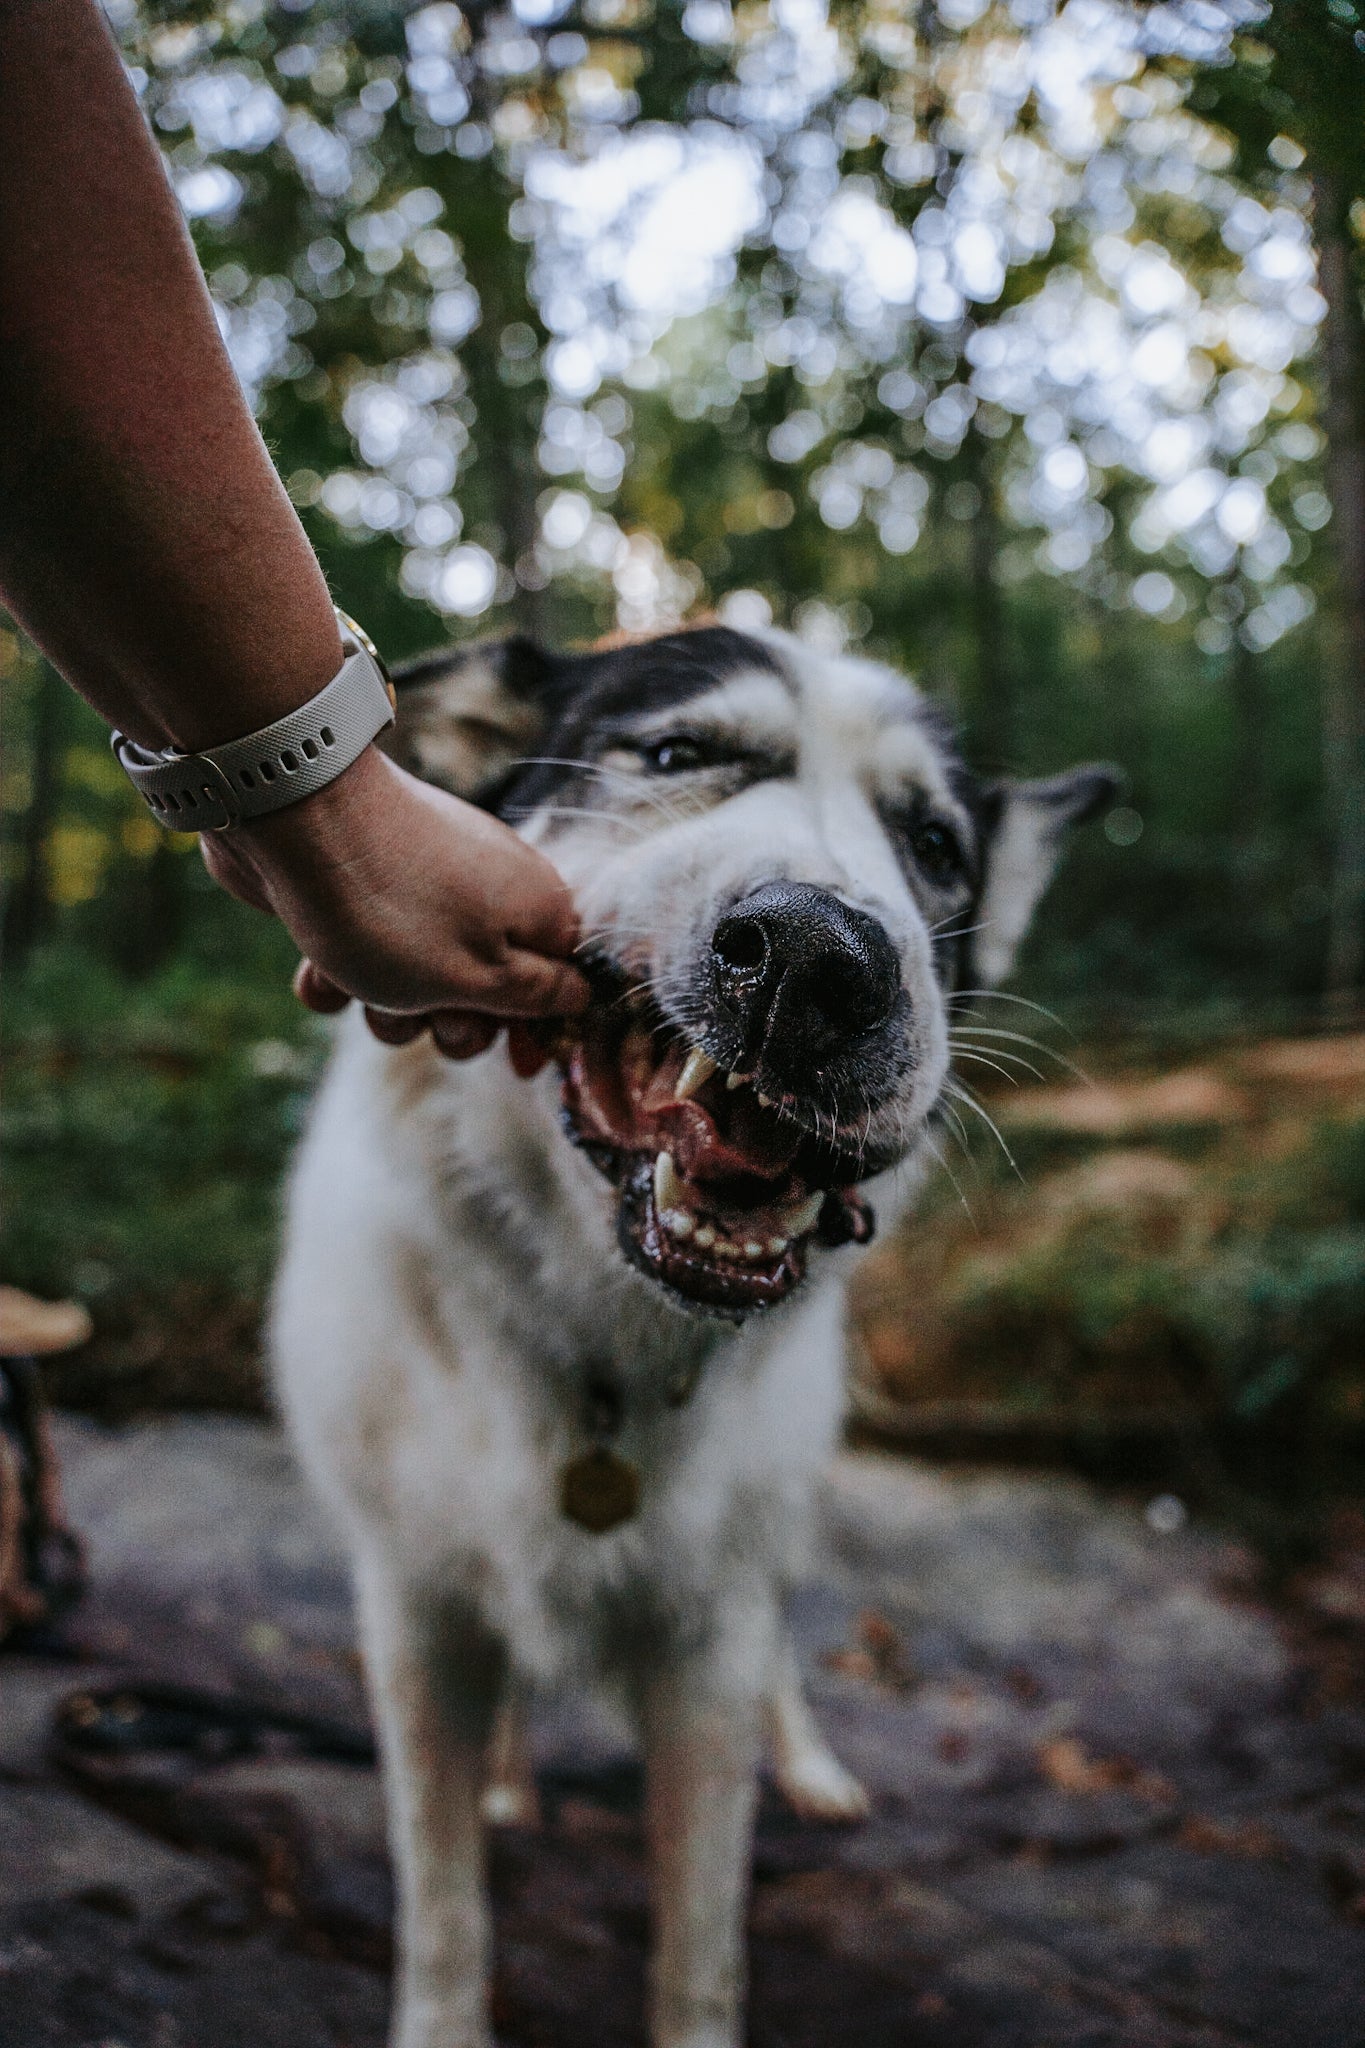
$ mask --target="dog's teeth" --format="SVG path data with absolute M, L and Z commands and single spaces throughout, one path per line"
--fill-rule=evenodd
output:
M 824 1191 L 817 1190 L 800 1203 L 784 1214 L 783 1220 L 790 1237 L 800 1236 L 813 1227 L 819 1215 L 825 1199 Z
M 744 1257 L 751 1262 L 755 1262 L 763 1257 L 765 1252 L 764 1243 L 758 1240 L 752 1239 L 746 1241 L 743 1246 Z
M 767 1242 L 768 1253 L 773 1256 L 781 1256 L 787 1250 L 789 1241 L 787 1237 L 779 1235 L 769 1238 Z
M 716 1241 L 714 1248 L 715 1256 L 719 1259 L 728 1261 L 736 1259 L 739 1255 L 738 1247 L 728 1240 L 721 1238 Z
M 774 1100 L 761 1092 L 756 1091 L 758 1104 L 764 1109 L 772 1109 L 775 1105 Z
M 707 1223 L 696 1227 L 694 1235 L 694 1241 L 698 1248 L 708 1251 L 716 1245 L 716 1233 L 713 1227 Z
M 727 1074 L 726 1085 L 727 1091 L 734 1091 L 747 1084 L 749 1077 L 736 1071 Z
M 672 1154 L 662 1150 L 656 1157 L 654 1172 L 654 1185 L 655 1205 L 658 1212 L 682 1207 L 684 1203 L 684 1190 L 675 1168 Z
M 659 1213 L 659 1224 L 669 1236 L 678 1241 L 684 1241 L 692 1237 L 695 1227 L 693 1219 L 686 1210 L 670 1208 Z
M 688 1054 L 674 1092 L 676 1101 L 684 1101 L 691 1098 L 718 1070 L 718 1063 L 700 1048 L 693 1048 Z

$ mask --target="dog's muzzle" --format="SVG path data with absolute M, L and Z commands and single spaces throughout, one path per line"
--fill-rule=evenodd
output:
M 764 885 L 733 906 L 717 923 L 704 969 L 717 1042 L 727 1066 L 764 1073 L 798 1094 L 830 1059 L 872 1039 L 891 1019 L 902 991 L 900 961 L 888 935 L 879 921 L 814 885 L 784 881 Z

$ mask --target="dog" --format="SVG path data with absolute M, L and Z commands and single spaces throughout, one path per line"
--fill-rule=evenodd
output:
M 346 1532 L 383 1760 L 399 1903 L 394 2048 L 489 2048 L 481 1827 L 534 1811 L 517 1717 L 526 1694 L 580 1682 L 611 1688 L 632 1710 L 643 1740 L 655 1909 L 649 2015 L 654 2048 L 737 2048 L 742 2033 L 744 1909 L 760 1746 L 766 1732 L 779 1785 L 802 1812 L 853 1819 L 866 1810 L 862 1790 L 824 1745 L 802 1693 L 782 1609 L 804 1566 L 812 1492 L 842 1420 L 845 1280 L 858 1248 L 905 1204 L 932 1157 L 950 1076 L 954 1007 L 1005 975 L 1071 826 L 1110 800 L 1115 774 L 1093 765 L 1044 781 L 984 783 L 967 771 L 944 718 L 902 675 L 871 661 L 823 654 L 782 633 L 707 625 L 593 651 L 554 656 L 519 638 L 435 654 L 402 677 L 395 754 L 420 775 L 498 812 L 552 861 L 574 892 L 597 996 L 584 1019 L 544 1035 L 539 1076 L 518 1079 L 502 1049 L 453 1065 L 427 1039 L 393 1050 L 346 1022 L 293 1174 L 272 1321 L 279 1393 L 305 1468 Z

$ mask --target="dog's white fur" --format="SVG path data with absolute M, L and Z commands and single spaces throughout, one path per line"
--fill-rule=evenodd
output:
M 400 1909 L 394 2048 L 486 2048 L 487 1921 L 480 1871 L 481 1810 L 492 1765 L 496 1814 L 529 1813 L 509 1704 L 527 1687 L 611 1684 L 637 1713 L 647 1759 L 647 1814 L 657 1899 L 650 2019 L 655 2048 L 736 2048 L 742 2023 L 742 1926 L 757 1757 L 765 1720 L 780 1781 L 800 1807 L 836 1817 L 863 1811 L 862 1791 L 825 1748 L 802 1697 L 782 1618 L 783 1595 L 803 1569 L 812 1489 L 841 1424 L 846 1250 L 815 1254 L 816 1271 L 792 1302 L 735 1330 L 679 1312 L 616 1248 L 614 1193 L 560 1130 L 555 1073 L 518 1083 L 500 1050 L 460 1067 L 426 1043 L 385 1050 L 355 1020 L 345 1024 L 293 1181 L 273 1325 L 281 1395 L 306 1467 L 341 1519 L 354 1559 L 360 1623 L 386 1768 Z M 588 818 L 542 813 L 524 826 L 571 880 L 587 927 L 636 972 L 675 986 L 722 905 L 775 872 L 829 888 L 879 915 L 897 945 L 918 1035 L 916 1066 L 867 1127 L 898 1131 L 906 1165 L 868 1190 L 885 1225 L 913 1187 L 950 1054 L 928 931 L 936 905 L 904 874 L 873 801 L 887 779 L 929 787 L 940 806 L 955 803 L 909 685 L 871 665 L 827 662 L 782 641 L 788 684 L 759 673 L 729 677 L 687 710 L 725 730 L 769 731 L 797 755 L 791 774 L 665 815 L 621 743 L 602 761 L 600 812 Z M 584 1362 L 609 1357 L 625 1398 L 619 1450 L 642 1475 L 639 1514 L 608 1534 L 592 1535 L 560 1514 L 557 1475 L 581 1449 Z M 1052 864 L 1045 818 L 1028 855 L 1029 819 L 1020 807 L 1011 837 L 1006 931 L 1015 940 Z

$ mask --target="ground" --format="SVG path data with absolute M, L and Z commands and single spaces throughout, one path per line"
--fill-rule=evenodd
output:
M 753 2048 L 1102 2048 L 1360 2048 L 1365 2041 L 1365 1725 L 1349 1650 L 1362 1592 L 1346 1571 L 1319 1577 L 1316 1607 L 1266 1600 L 1252 1559 L 1230 1539 L 1183 1523 L 1171 1502 L 1123 1501 L 1061 1476 L 951 1471 L 862 1451 L 842 1456 L 829 1482 L 822 1567 L 796 1614 L 802 1657 L 833 1745 L 873 1791 L 872 1820 L 849 1831 L 799 1823 L 766 1795 L 758 1835 L 751 1932 Z M 0 1654 L 0 2048 L 380 2048 L 386 2014 L 389 1894 L 375 1773 L 363 1764 L 301 1757 L 149 1754 L 112 1763 L 50 1745 L 53 1706 L 105 1681 L 162 1676 L 331 1716 L 353 1730 L 365 1722 L 342 1565 L 269 1424 L 200 1417 L 156 1420 L 119 1433 L 74 1420 L 60 1429 L 72 1512 L 92 1540 L 93 1586 L 60 1654 Z M 543 1825 L 499 1834 L 490 1857 L 499 1928 L 494 2017 L 505 2048 L 614 2048 L 640 2042 L 646 1910 L 636 1770 L 616 1737 L 578 1708 L 557 1706 L 539 1729 Z

